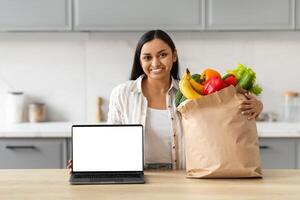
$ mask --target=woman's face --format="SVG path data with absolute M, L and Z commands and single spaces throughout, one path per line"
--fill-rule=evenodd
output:
M 140 62 L 144 72 L 147 76 L 148 78 L 153 79 L 169 79 L 170 77 L 170 73 L 174 62 L 176 62 L 177 58 L 176 51 L 172 52 L 172 51 L 169 45 L 163 41 L 159 39 L 154 39 L 144 44 L 141 50 L 140 58 Z

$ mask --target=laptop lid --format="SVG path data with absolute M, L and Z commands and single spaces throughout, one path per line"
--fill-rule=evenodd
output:
M 110 125 L 107 124 L 103 125 L 72 125 L 72 153 L 73 165 L 72 167 L 73 173 L 94 172 L 134 172 L 143 171 L 143 163 L 144 159 L 143 146 L 143 126 L 139 124 L 121 125 Z

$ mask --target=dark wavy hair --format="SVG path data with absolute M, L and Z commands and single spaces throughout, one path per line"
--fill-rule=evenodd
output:
M 145 33 L 144 33 L 137 44 L 136 50 L 134 56 L 133 64 L 131 72 L 130 80 L 136 80 L 140 75 L 144 74 L 140 61 L 140 58 L 141 50 L 144 44 L 154 39 L 159 39 L 163 41 L 169 45 L 173 53 L 176 49 L 175 45 L 174 43 L 169 35 L 165 32 L 161 30 L 152 30 Z M 179 69 L 178 54 L 177 57 L 176 62 L 174 62 L 171 71 L 171 76 L 175 79 L 179 80 Z

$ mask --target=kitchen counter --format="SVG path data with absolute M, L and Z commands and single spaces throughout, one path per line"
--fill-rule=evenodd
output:
M 90 199 L 120 199 L 124 200 L 129 199 L 149 200 L 164 199 L 180 200 L 185 199 L 218 199 L 222 200 L 227 199 L 233 200 L 234 199 L 287 199 L 291 200 L 296 199 L 300 200 L 300 170 L 263 170 L 264 179 L 186 179 L 184 171 L 146 171 L 145 176 L 146 184 L 106 185 L 69 185 L 67 172 L 65 169 L 43 170 L 37 170 L 0 170 L 0 200 L 12 199 L 17 200 L 29 199 L 34 200 L 70 199 L 75 200 Z
M 300 122 L 296 123 L 280 122 L 257 122 L 257 128 L 259 137 L 266 137 L 266 138 L 270 137 L 274 138 L 281 137 L 296 138 L 300 138 Z
M 71 126 L 74 124 L 90 124 L 86 122 L 45 122 L 41 123 L 28 123 L 10 124 L 0 125 L 0 137 L 4 138 L 9 137 L 15 138 L 24 137 L 53 137 L 66 138 L 71 137 Z M 300 123 L 272 122 L 257 122 L 258 134 L 260 138 L 300 138 Z M 99 124 L 103 124 L 106 122 L 98 123 Z M 97 124 L 96 122 L 91 124 Z
M 71 129 L 72 125 L 81 124 L 91 124 L 91 123 L 83 122 L 42 122 L 38 123 L 27 123 L 5 124 L 1 126 L 0 127 L 0 137 L 4 138 L 9 137 L 15 138 L 24 137 L 28 138 L 29 137 L 40 138 L 38 137 L 57 138 L 67 138 L 71 137 Z M 93 124 L 105 124 L 105 122 L 100 122 L 102 123 L 92 123 Z

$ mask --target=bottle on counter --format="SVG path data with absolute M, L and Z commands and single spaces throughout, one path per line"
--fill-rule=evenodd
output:
M 5 109 L 5 114 L 6 122 L 11 123 L 19 123 L 24 121 L 23 112 L 24 108 L 24 94 L 23 92 L 19 92 L 13 91 L 15 92 L 7 92 L 6 96 Z
M 101 97 L 99 97 L 97 98 L 96 113 L 96 122 L 101 122 L 103 120 L 102 117 L 102 107 L 101 109 L 102 105 L 102 101 L 103 101 Z
M 284 94 L 284 117 L 283 115 L 284 121 L 289 122 L 295 122 L 299 120 L 299 110 L 300 112 L 299 105 L 299 94 L 298 92 L 290 91 L 286 91 Z

